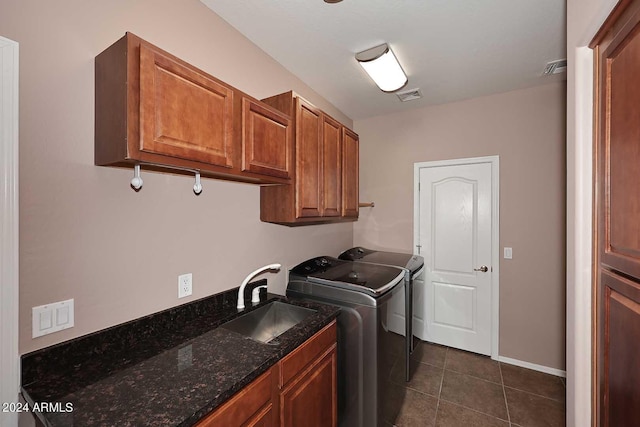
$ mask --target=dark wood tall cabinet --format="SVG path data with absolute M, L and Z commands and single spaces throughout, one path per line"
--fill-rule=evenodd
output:
M 595 199 L 596 228 L 595 233 L 595 314 L 594 331 L 595 339 L 594 424 L 603 427 L 629 427 L 640 425 L 640 109 L 640 0 L 623 1 L 616 7 L 592 43 L 595 54 L 595 166 L 596 170 Z

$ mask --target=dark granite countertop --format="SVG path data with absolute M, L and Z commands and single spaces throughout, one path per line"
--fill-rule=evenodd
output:
M 261 303 L 257 308 L 275 299 L 314 309 L 315 313 L 278 337 L 276 345 L 260 343 L 217 326 L 257 307 L 249 307 L 239 314 L 235 309 L 237 288 L 223 293 L 31 353 L 22 357 L 22 394 L 29 405 L 46 402 L 52 411 L 34 413 L 45 426 L 191 426 L 256 378 L 338 316 L 339 308 L 322 304 L 293 301 L 281 296 L 269 294 L 269 301 Z

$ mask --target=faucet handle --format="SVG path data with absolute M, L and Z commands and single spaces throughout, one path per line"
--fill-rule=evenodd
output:
M 260 289 L 265 288 L 263 289 L 267 289 L 267 285 L 266 284 L 264 285 L 256 286 L 252 291 L 252 297 L 251 301 L 254 305 L 255 304 L 260 302 Z

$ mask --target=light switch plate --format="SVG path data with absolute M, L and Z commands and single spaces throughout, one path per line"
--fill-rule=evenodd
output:
M 504 259 L 512 259 L 513 255 L 513 252 L 511 247 L 504 247 Z
M 35 338 L 55 332 L 70 328 L 74 326 L 74 299 L 38 306 L 32 308 L 32 337 Z

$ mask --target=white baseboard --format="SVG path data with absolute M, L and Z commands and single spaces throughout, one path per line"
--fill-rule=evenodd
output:
M 566 371 L 558 369 L 545 366 L 523 361 L 502 356 L 498 356 L 497 360 L 500 362 L 521 367 L 545 373 L 564 378 L 566 378 Z

